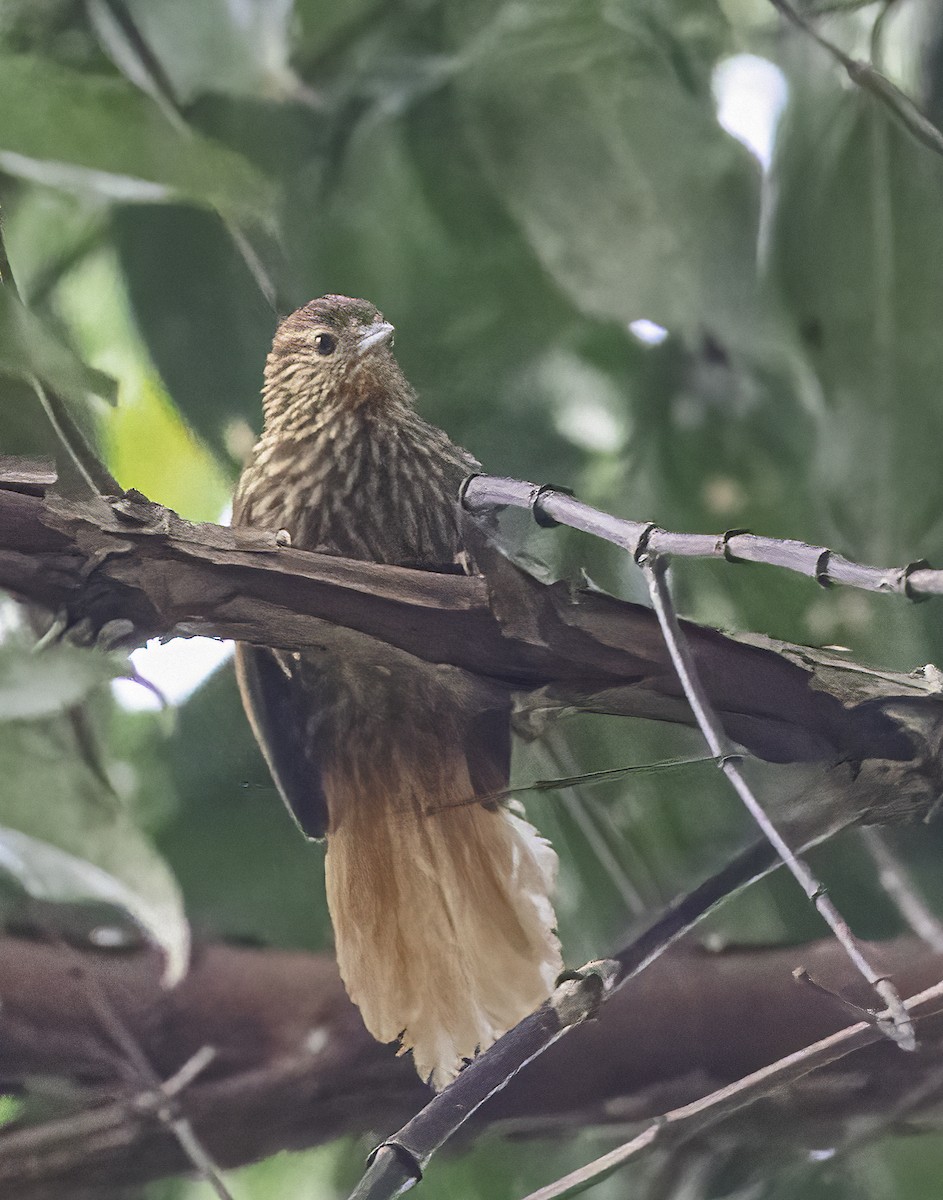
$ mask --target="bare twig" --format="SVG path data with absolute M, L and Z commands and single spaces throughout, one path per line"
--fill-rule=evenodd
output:
M 935 951 L 943 951 L 943 925 L 927 905 L 908 876 L 907 869 L 889 844 L 881 830 L 871 827 L 861 829 L 861 835 L 878 871 L 879 882 L 913 932 Z
M 62 947 L 78 963 L 74 975 L 82 980 L 86 997 L 106 1034 L 112 1039 L 146 1089 L 136 1099 L 135 1106 L 139 1111 L 151 1114 L 172 1133 L 195 1171 L 212 1189 L 220 1200 L 234 1200 L 219 1169 L 194 1132 L 190 1120 L 179 1112 L 175 1100 L 210 1064 L 217 1055 L 213 1047 L 203 1046 L 169 1079 L 164 1082 L 154 1069 L 143 1048 L 128 1028 L 105 992 L 98 978 L 83 971 L 79 954 L 63 942 Z
M 878 1017 L 872 1010 L 867 1009 L 817 981 L 803 965 L 793 970 L 793 978 L 798 982 L 811 989 L 827 999 L 829 1003 L 835 1005 L 846 1014 L 874 1025 L 878 1024 Z
M 690 758 L 666 759 L 649 763 L 632 764 L 546 779 L 537 779 L 527 783 L 518 784 L 492 792 L 471 794 L 464 800 L 451 805 L 426 807 L 425 812 L 430 815 L 446 811 L 450 808 L 498 802 L 515 797 L 533 793 L 553 792 L 571 788 L 582 787 L 588 788 L 614 782 L 634 775 L 676 770 L 690 766 L 717 763 L 710 755 Z M 560 765 L 558 753 L 541 744 L 548 760 L 558 769 L 565 769 Z
M 59 395 L 48 388 L 37 379 L 32 379 L 32 385 L 57 438 L 72 460 L 82 477 L 92 490 L 102 495 L 120 495 L 123 489 L 99 457 L 69 412 L 65 401 Z
M 908 596 L 943 594 L 943 570 L 932 568 L 923 560 L 902 567 L 880 568 L 857 563 L 821 546 L 813 546 L 799 541 L 758 536 L 741 529 L 719 534 L 689 534 L 666 531 L 653 523 L 620 519 L 585 504 L 551 486 L 477 474 L 466 482 L 462 495 L 464 505 L 472 512 L 484 512 L 506 506 L 529 509 L 545 523 L 565 525 L 607 540 L 635 556 L 643 543 L 650 552 L 675 557 L 715 558 L 737 563 L 763 563 L 804 575 L 823 586 L 842 585 L 873 592 Z
M 72 416 L 65 401 L 35 376 L 29 380 L 58 440 L 91 491 L 103 495 L 120 495 L 123 490 L 99 457 Z M 19 293 L 7 253 L 2 220 L 0 220 L 0 286 L 6 287 L 15 299 L 19 300 Z
M 491 1046 L 401 1129 L 375 1149 L 368 1162 L 367 1169 L 349 1200 L 379 1200 L 400 1195 L 417 1184 L 434 1153 L 492 1096 L 503 1088 L 530 1062 L 575 1027 L 594 1016 L 613 987 L 618 969 L 616 963 L 590 963 L 559 984 L 549 1001 Z
M 162 1083 L 161 1088 L 164 1095 L 171 1097 L 178 1095 L 191 1085 L 211 1064 L 217 1056 L 217 1049 L 210 1045 L 205 1045 L 195 1053 L 172 1075 Z
M 850 959 L 880 997 L 893 1017 L 893 1025 L 884 1029 L 904 1050 L 914 1050 L 916 1042 L 913 1027 L 895 987 L 871 966 L 845 920 L 804 861 L 797 857 L 757 800 L 739 768 L 740 755 L 734 752 L 702 686 L 675 612 L 665 578 L 666 564 L 663 558 L 643 552 L 640 563 L 648 585 L 654 608 L 673 662 L 699 727 L 719 765 L 752 817 L 844 948 Z
M 875 1041 L 881 1035 L 875 1023 L 864 1021 L 842 1030 L 708 1095 L 700 1100 L 665 1113 L 629 1142 L 549 1185 L 530 1194 L 524 1200 L 561 1200 L 579 1194 L 592 1184 L 600 1182 L 631 1159 L 657 1144 L 677 1136 L 688 1137 L 728 1116 L 778 1087 L 788 1084 Z M 943 983 L 939 983 L 903 1002 L 908 1021 L 931 1014 L 943 998 Z M 879 1016 L 886 1022 L 894 1015 L 889 1011 Z
M 177 1116 L 170 1116 L 165 1121 L 198 1174 L 212 1189 L 220 1200 L 235 1200 L 226 1185 L 218 1168 L 196 1136 L 188 1119 Z
M 579 784 L 584 786 L 602 782 L 601 775 L 611 778 L 618 777 L 611 772 L 591 773 L 589 777 L 577 775 L 554 780 L 537 780 L 528 787 L 513 790 L 519 795 L 521 791 L 552 790 L 558 793 L 566 810 L 581 832 L 596 859 L 621 897 L 628 912 L 637 916 L 644 912 L 646 906 L 639 892 L 622 864 L 616 856 L 606 836 L 599 828 L 583 797 L 575 789 Z M 556 769 L 566 769 L 561 762 L 561 752 L 558 747 L 537 744 L 539 748 Z
M 786 0 L 769 0 L 786 19 L 799 28 L 832 56 L 843 68 L 854 83 L 874 96 L 917 141 L 939 155 L 943 155 L 943 133 L 921 112 L 910 98 L 871 63 L 852 57 L 827 38 Z M 878 15 L 877 22 L 883 23 L 889 4 Z M 880 23 L 876 30 L 880 36 Z

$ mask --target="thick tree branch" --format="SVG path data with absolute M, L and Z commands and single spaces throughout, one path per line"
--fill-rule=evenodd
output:
M 470 577 L 382 566 L 275 547 L 273 536 L 256 531 L 190 524 L 132 492 L 117 501 L 73 501 L 0 487 L 0 586 L 23 598 L 68 614 L 70 620 L 130 646 L 153 636 L 201 633 L 290 649 L 322 644 L 342 630 L 367 636 L 430 661 L 451 664 L 491 678 L 530 696 L 523 709 L 539 715 L 572 708 L 690 724 L 693 719 L 651 610 L 564 583 L 545 585 L 513 565 L 476 529 L 467 531 L 483 576 Z M 737 639 L 685 622 L 684 627 L 701 678 L 728 736 L 760 757 L 777 762 L 826 762 L 872 758 L 913 761 L 943 713 L 934 677 L 872 672 L 828 655 L 763 638 Z M 896 700 L 907 704 L 908 718 L 890 712 Z
M 197 947 L 192 972 L 170 993 L 160 987 L 160 956 L 147 950 L 115 954 L 89 949 L 65 954 L 60 943 L 0 936 L 0 1083 L 7 1089 L 40 1077 L 68 1079 L 74 1092 L 66 1110 L 52 1120 L 0 1130 L 0 1192 L 25 1200 L 103 1197 L 122 1186 L 192 1169 L 172 1132 L 142 1103 L 140 1080 L 88 1001 L 92 985 L 103 994 L 155 1070 L 166 1080 L 205 1047 L 216 1051 L 211 1063 L 177 1095 L 176 1115 L 187 1120 L 216 1162 L 229 1168 L 285 1149 L 313 1145 L 347 1133 L 380 1139 L 429 1098 L 410 1064 L 370 1038 L 344 992 L 333 962 L 321 956 L 214 945 Z M 472 1124 L 558 1136 L 560 1128 L 648 1119 L 667 1109 L 696 1103 L 711 1092 L 843 1028 L 848 1018 L 828 996 L 796 985 L 791 972 L 801 963 L 818 979 L 856 1000 L 867 998 L 833 942 L 797 948 L 717 954 L 679 946 L 609 1001 L 596 1020 L 580 1025 L 491 1099 Z M 919 1026 L 920 1048 L 914 1057 L 877 1044 L 820 1073 L 810 1086 L 793 1086 L 738 1119 L 738 1134 L 755 1146 L 801 1147 L 835 1137 L 856 1117 L 881 1114 L 942 1065 L 943 1017 Z M 911 938 L 869 949 L 909 994 L 933 984 L 943 973 L 943 960 Z

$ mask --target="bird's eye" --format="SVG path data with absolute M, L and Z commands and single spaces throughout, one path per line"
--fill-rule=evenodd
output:
M 325 333 L 320 333 L 314 339 L 313 344 L 316 351 L 320 356 L 327 356 L 333 353 L 336 347 L 336 339 L 329 334 Z

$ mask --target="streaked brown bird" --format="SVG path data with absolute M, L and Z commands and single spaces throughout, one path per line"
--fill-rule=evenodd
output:
M 236 668 L 245 707 L 279 790 L 304 833 L 326 839 L 327 894 L 341 975 L 371 1034 L 412 1051 L 419 1074 L 441 1089 L 463 1065 L 545 1000 L 562 965 L 550 897 L 557 869 L 555 852 L 531 825 L 506 807 L 468 802 L 507 788 L 510 753 L 510 699 L 504 688 L 451 666 L 430 664 L 379 642 L 332 627 L 323 647 L 297 654 L 240 644 Z M 416 413 L 413 393 L 392 353 L 393 327 L 366 301 L 328 294 L 293 313 L 278 328 L 264 374 L 264 429 L 239 482 L 232 521 L 289 533 L 294 547 L 427 570 L 453 570 L 466 559 L 457 521 L 456 492 L 477 462 Z

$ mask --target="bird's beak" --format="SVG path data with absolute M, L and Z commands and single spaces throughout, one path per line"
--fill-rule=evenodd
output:
M 377 347 L 390 344 L 394 333 L 394 328 L 391 324 L 384 322 L 378 322 L 368 327 L 359 338 L 357 345 L 358 357 Z

